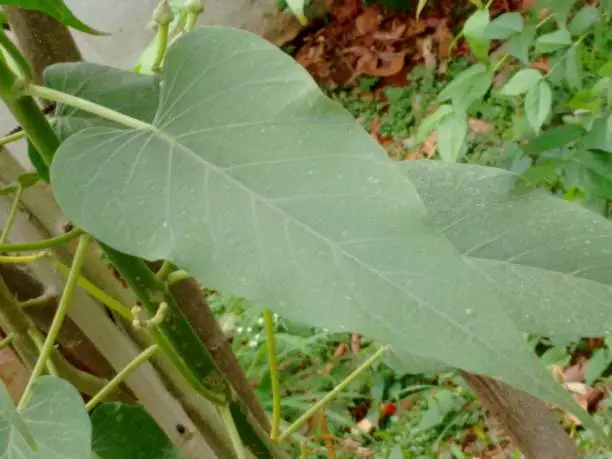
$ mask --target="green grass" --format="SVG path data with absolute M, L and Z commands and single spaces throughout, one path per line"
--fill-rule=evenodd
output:
M 453 372 L 440 375 L 398 375 L 381 363 L 355 382 L 329 406 L 326 412 L 329 432 L 336 437 L 345 440 L 352 438 L 376 457 L 409 458 L 471 458 L 495 449 L 499 444 L 511 457 L 520 458 L 518 451 L 511 452 L 505 437 L 484 415 L 483 410 L 461 377 Z M 361 338 L 359 356 L 350 352 L 338 358 L 332 354 L 339 344 L 350 345 L 350 335 L 346 333 L 331 333 L 326 330 L 299 325 L 275 316 L 276 332 L 283 398 L 282 402 L 284 427 L 294 421 L 316 401 L 335 386 L 371 354 L 368 341 Z M 210 304 L 232 342 L 232 346 L 266 410 L 271 413 L 271 394 L 262 317 L 260 306 L 240 299 L 226 297 L 211 293 L 209 297 Z M 572 356 L 584 343 L 553 343 L 543 338 L 531 337 L 530 342 L 541 356 L 544 364 L 567 364 Z M 595 459 L 611 452 L 602 449 L 589 432 L 578 430 L 572 433 L 586 456 Z M 359 411 L 379 427 L 371 435 L 355 433 L 356 421 L 353 411 Z M 612 397 L 603 403 L 596 417 L 604 426 L 612 417 Z M 395 403 L 399 410 L 393 415 L 380 420 L 379 406 L 383 403 Z M 312 458 L 327 458 L 321 442 L 314 441 L 310 443 Z M 338 447 L 335 452 L 339 458 L 355 458 L 355 453 L 343 451 Z M 593 378 L 600 383 L 607 380 L 607 370 L 604 368 Z M 290 451 L 296 458 L 298 454 L 297 446 Z M 329 373 L 324 369 L 327 364 L 334 366 Z

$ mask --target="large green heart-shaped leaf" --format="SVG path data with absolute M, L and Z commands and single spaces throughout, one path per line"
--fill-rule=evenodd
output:
M 64 380 L 51 376 L 42 376 L 35 381 L 28 404 L 20 413 L 38 447 L 36 451 L 29 447 L 23 436 L 11 425 L 4 418 L 0 417 L 0 459 L 18 458 L 29 459 L 91 459 L 91 424 L 80 395 L 74 387 Z
M 604 218 L 582 207 L 554 197 L 538 190 L 526 194 L 514 192 L 516 175 L 501 169 L 427 161 L 410 161 L 401 165 L 416 186 L 429 209 L 435 222 L 466 259 L 475 266 L 499 293 L 508 306 L 507 310 L 521 330 L 538 335 L 567 337 L 600 336 L 612 331 L 612 224 Z
M 217 290 L 256 301 L 293 320 L 338 331 L 351 330 L 392 345 L 397 366 L 402 370 L 414 362 L 412 353 L 473 372 L 489 374 L 561 406 L 574 407 L 571 399 L 552 379 L 533 356 L 497 298 L 430 222 L 415 188 L 379 146 L 344 109 L 324 96 L 305 70 L 284 53 L 255 35 L 236 29 L 208 27 L 187 34 L 172 45 L 166 59 L 159 107 L 151 129 L 89 128 L 69 137 L 61 146 L 51 167 L 51 182 L 60 205 L 72 221 L 115 249 L 148 259 L 169 259 Z
M 23 444 L 30 449 L 37 449 L 38 447 L 36 440 L 33 437 L 27 425 L 14 404 L 10 394 L 2 381 L 0 381 L 0 422 L 7 429 L 13 429 L 14 431 L 13 435 L 20 436 L 23 440 Z
M 66 5 L 63 0 L 0 0 L 0 5 L 14 6 L 26 9 L 32 9 L 41 11 L 68 26 L 87 33 L 97 35 L 105 35 L 105 33 L 96 30 L 84 23 L 75 16 Z

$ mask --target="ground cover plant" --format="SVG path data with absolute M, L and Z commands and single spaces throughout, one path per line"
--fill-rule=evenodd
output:
M 202 457 L 203 447 L 220 457 L 350 456 L 372 454 L 412 457 L 443 454 L 461 457 L 461 428 L 468 425 L 487 449 L 496 430 L 488 426 L 465 382 L 485 401 L 484 387 L 546 402 L 569 414 L 583 429 L 579 441 L 598 454 L 610 446 L 605 411 L 593 418 L 545 367 L 545 363 L 563 363 L 586 337 L 601 337 L 611 329 L 608 303 L 611 227 L 606 213 L 581 204 L 608 197 L 599 165 L 608 150 L 608 69 L 604 38 L 609 8 L 560 1 L 522 16 L 512 11 L 491 19 L 487 5 L 479 5 L 459 31 L 473 53 L 461 62 L 447 64 L 454 77 L 445 84 L 426 67 L 411 75 L 422 84 L 408 110 L 405 90 L 388 91 L 384 123 L 368 108 L 373 137 L 342 106 L 325 95 L 305 69 L 284 52 L 252 33 L 225 27 L 193 28 L 203 5 L 193 0 L 178 8 L 162 0 L 154 13 L 158 37 L 133 72 L 85 62 L 60 63 L 46 68 L 40 85 L 31 64 L 1 32 L 0 97 L 22 127 L 1 143 L 27 136 L 34 173 L 19 174 L 3 191 L 15 197 L 0 244 L 2 266 L 51 264 L 68 278 L 60 296 L 44 291 L 25 301 L 10 287 L 8 271 L 2 272 L 0 325 L 6 336 L 2 346 L 12 346 L 32 373 L 14 407 L 9 393 L 3 393 L 0 444 L 3 457 L 65 457 Z M 21 200 L 37 187 L 47 190 L 67 220 L 63 234 L 41 241 L 8 243 Z M 101 33 L 75 19 L 62 2 L 5 1 L 9 20 L 23 8 L 38 10 L 82 31 Z M 66 361 L 70 347 L 60 342 L 68 324 L 102 356 L 101 363 Z M 581 457 L 575 444 L 542 409 L 538 420 L 552 448 L 561 447 L 568 457 Z M 347 405 L 365 409 L 367 421 L 382 428 L 357 444 L 347 435 Z M 435 156 L 441 160 L 396 161 L 379 144 L 380 133 L 415 137 L 401 146 L 413 152 L 395 158 Z M 505 119 L 510 112 L 516 119 L 499 124 L 484 147 L 467 133 L 490 115 Z M 588 379 L 596 380 L 608 366 L 607 348 L 599 345 L 589 363 Z M 524 455 L 536 458 L 535 435 L 520 436 L 498 416 Z M 397 423 L 390 402 L 411 401 L 420 416 Z M 54 101 L 58 106 L 48 120 L 33 98 Z M 145 372 L 161 381 L 157 392 L 134 377 Z M 52 301 L 47 323 L 36 322 L 36 310 Z M 92 301 L 90 311 L 75 299 L 80 292 Z M 493 57 L 488 54 L 493 41 L 504 42 Z M 585 55 L 588 43 L 605 50 Z M 350 354 L 343 341 L 350 332 Z M 259 402 L 271 412 L 270 424 Z M 429 139 L 426 154 L 418 147 Z M 233 351 L 222 333 L 231 336 Z

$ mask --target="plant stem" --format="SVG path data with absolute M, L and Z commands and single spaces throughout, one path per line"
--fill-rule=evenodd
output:
M 204 0 L 187 0 L 185 6 L 185 10 L 187 14 L 185 27 L 184 28 L 184 32 L 188 32 L 193 29 L 200 14 L 204 13 Z
M 167 281 L 168 277 L 174 270 L 175 269 L 173 264 L 172 263 L 168 261 L 164 261 L 160 269 L 157 271 L 156 276 L 160 281 L 165 282 Z
M 62 235 L 47 239 L 42 241 L 38 241 L 16 244 L 4 244 L 0 245 L 0 253 L 15 252 L 20 252 L 35 251 L 49 249 L 62 245 L 81 236 L 84 232 L 83 230 L 76 228 Z
M 6 63 L 2 55 L 0 53 L 0 97 L 5 103 L 18 123 L 26 133 L 29 139 L 46 164 L 50 165 L 54 154 L 60 143 L 58 138 L 45 116 L 40 110 L 35 100 L 31 97 L 23 94 L 18 84 L 18 78 L 10 69 Z
M 497 61 L 492 70 L 494 74 L 503 64 L 510 56 L 510 54 L 506 53 L 501 57 L 499 61 Z M 545 17 L 536 24 L 536 30 L 540 28 L 544 25 L 553 17 L 551 13 L 549 15 Z
M 577 46 L 585 39 L 588 34 L 589 33 L 584 33 L 574 42 L 572 44 L 569 48 L 564 49 L 563 59 L 560 60 L 547 70 L 546 75 L 547 76 L 548 76 L 558 67 L 561 62 L 565 62 L 565 59 L 570 50 L 574 49 Z
M 126 319 L 131 321 L 133 319 L 133 315 L 129 307 L 126 306 L 118 300 L 114 298 L 82 276 L 78 278 L 77 284 L 94 298 Z M 69 275 L 70 271 L 71 270 L 58 260 L 54 260 L 53 263 L 54 267 L 63 275 Z
M 318 411 L 329 403 L 337 395 L 341 392 L 359 376 L 381 358 L 384 352 L 388 350 L 389 346 L 383 346 L 373 355 L 361 365 L 338 385 L 327 394 L 323 398 L 313 405 L 297 420 L 286 429 L 278 438 L 279 443 L 283 441 L 288 437 L 294 433 Z
M 0 27 L 0 50 L 4 49 L 7 53 L 13 60 L 17 66 L 22 77 L 28 80 L 33 80 L 33 72 L 31 67 L 26 59 L 23 55 L 15 45 L 8 37 Z
M 16 216 L 23 191 L 23 187 L 19 186 L 15 195 L 10 212 L 7 219 L 6 224 L 0 236 L 0 247 L 5 243 L 8 238 L 11 228 L 13 225 Z
M 38 329 L 34 327 L 32 327 L 27 330 L 29 336 L 36 346 L 39 352 L 39 356 L 41 354 L 44 344 L 44 340 L 42 335 Z M 46 362 L 47 371 L 51 374 L 55 376 L 59 376 L 59 372 L 53 363 L 50 357 Z
M 134 118 L 81 98 L 45 87 L 33 84 L 27 85 L 27 91 L 31 96 L 43 98 L 80 109 L 125 126 L 136 129 L 142 129 L 155 130 L 154 126 Z
M 277 355 L 277 351 L 274 328 L 273 313 L 268 309 L 264 309 L 263 314 L 266 336 L 266 342 L 268 362 L 272 390 L 273 406 L 272 423 L 270 436 L 271 440 L 276 440 L 280 433 L 281 411 L 281 390 L 278 372 Z
M 11 332 L 1 341 L 0 342 L 0 350 L 4 349 L 9 346 L 10 346 L 16 337 L 16 334 L 12 332 Z
M 142 364 L 150 359 L 159 349 L 159 345 L 155 344 L 146 349 L 138 355 L 124 368 L 111 379 L 85 406 L 86 411 L 89 412 L 101 402 L 121 384 L 134 371 Z
M 170 286 L 183 280 L 188 279 L 192 277 L 188 272 L 182 270 L 178 270 L 169 274 L 166 280 L 169 286 Z
M 58 307 L 48 332 L 40 354 L 35 365 L 30 378 L 19 403 L 17 408 L 22 408 L 27 404 L 34 382 L 42 373 L 50 354 L 53 349 L 57 335 L 62 325 L 68 309 L 73 292 L 77 284 L 81 269 L 85 260 L 86 252 L 91 238 L 87 233 L 80 236 L 79 242 L 65 287 L 59 302 Z
M 223 376 L 217 364 L 191 327 L 176 302 L 175 298 L 169 293 L 165 284 L 161 282 L 149 268 L 144 261 L 117 251 L 106 245 L 101 243 L 104 252 L 119 273 L 126 281 L 133 292 L 138 298 L 149 315 L 154 316 L 158 309 L 160 303 L 165 302 L 168 306 L 168 314 L 160 325 L 151 329 L 157 343 L 161 346 L 164 353 L 176 367 L 177 371 L 181 374 L 198 393 L 218 405 L 225 404 L 230 392 L 230 387 L 227 381 Z
M 45 292 L 40 296 L 19 302 L 19 307 L 23 309 L 35 307 L 44 307 L 51 306 L 56 299 L 54 294 L 48 293 L 50 292 Z
M 19 131 L 14 133 L 6 136 L 4 137 L 0 137 L 0 147 L 11 143 L 19 140 L 25 137 L 25 131 L 21 130 Z
M 166 52 L 168 45 L 169 29 L 170 23 L 163 23 L 158 25 L 157 36 L 156 49 L 156 53 L 154 61 L 152 65 L 152 70 L 157 73 L 161 71 L 163 62 Z
M 186 17 L 186 23 L 184 29 L 185 34 L 193 29 L 197 21 L 198 15 L 192 13 L 188 13 Z
M 238 459 L 245 459 L 247 458 L 244 447 L 237 429 L 228 404 L 220 405 L 219 409 L 225 424 L 235 452 Z
M 25 263 L 29 263 L 34 262 L 46 257 L 50 256 L 50 252 L 42 252 L 30 255 L 16 256 L 0 255 L 0 263 L 14 264 Z

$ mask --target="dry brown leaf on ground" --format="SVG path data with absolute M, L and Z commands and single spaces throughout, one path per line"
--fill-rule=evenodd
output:
M 343 21 L 352 18 L 359 12 L 362 7 L 361 0 L 327 0 L 327 9 L 337 20 Z
M 430 159 L 434 157 L 436 153 L 437 139 L 437 131 L 433 130 L 427 137 L 423 142 L 417 151 L 407 155 L 406 160 L 413 160 L 421 158 L 425 158 Z
M 436 26 L 434 34 L 434 38 L 437 44 L 438 56 L 441 60 L 448 60 L 451 56 L 451 46 L 454 38 L 452 33 L 448 25 L 448 19 L 440 20 Z
M 403 52 L 383 52 L 379 54 L 375 60 L 371 60 L 366 63 L 364 69 L 367 73 L 366 74 L 371 76 L 386 77 L 394 75 L 400 72 L 404 67 L 406 52 L 402 51 Z
M 300 33 L 304 29 L 304 25 L 302 25 L 293 13 L 288 9 L 274 14 L 272 19 L 267 22 L 270 24 L 268 29 L 263 32 L 263 37 L 275 45 L 281 47 L 293 41 Z
M 480 119 L 474 118 L 469 118 L 468 123 L 469 129 L 473 132 L 477 134 L 485 134 L 493 132 L 494 126 L 490 123 L 486 121 Z
M 374 453 L 371 449 L 363 446 L 356 440 L 348 438 L 342 441 L 342 449 L 346 452 L 350 453 L 354 455 L 354 457 L 373 457 Z
M 530 64 L 531 67 L 541 71 L 542 72 L 547 73 L 549 69 L 548 61 L 546 57 L 543 57 L 535 61 Z
M 563 370 L 563 382 L 568 383 L 572 383 L 583 382 L 585 379 L 585 370 L 588 363 L 587 359 L 580 359 L 578 362 Z
M 372 38 L 378 41 L 385 42 L 396 42 L 401 39 L 407 29 L 407 25 L 400 22 L 401 21 L 394 20 L 389 30 L 382 30 L 376 31 L 372 34 Z
M 564 386 L 571 394 L 579 405 L 588 412 L 592 413 L 596 411 L 600 402 L 602 401 L 606 393 L 606 390 L 600 387 L 591 387 L 583 383 L 565 383 Z M 577 426 L 581 426 L 581 421 L 576 418 L 573 414 L 564 411 L 564 419 L 567 424 Z
M 367 8 L 364 12 L 357 17 L 355 21 L 355 27 L 357 31 L 360 35 L 364 35 L 373 34 L 378 29 L 381 20 L 381 16 L 378 8 Z
M 436 58 L 432 52 L 433 42 L 433 36 L 428 36 L 419 40 L 417 48 L 421 51 L 425 68 L 432 69 L 436 67 Z
M 18 403 L 27 384 L 30 374 L 28 370 L 11 348 L 6 348 L 1 350 L 0 351 L 0 379 L 6 387 L 12 399 L 15 403 Z

